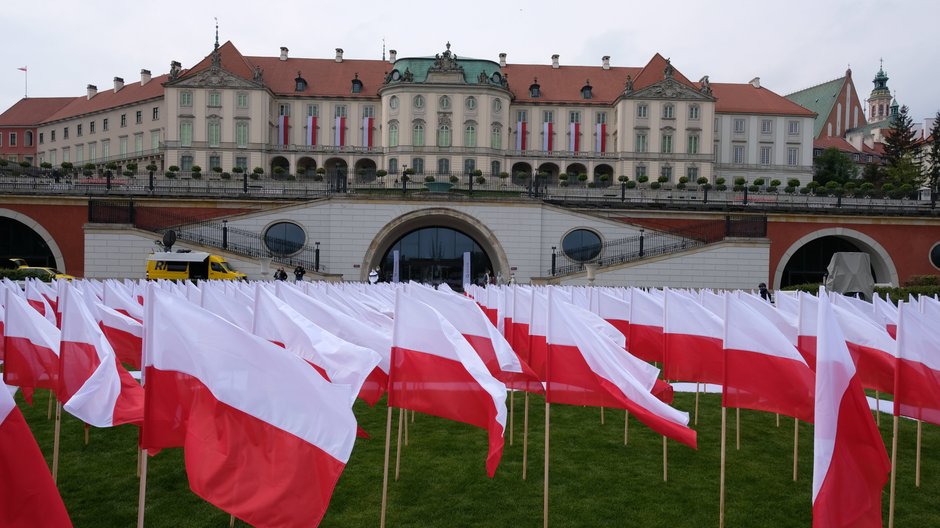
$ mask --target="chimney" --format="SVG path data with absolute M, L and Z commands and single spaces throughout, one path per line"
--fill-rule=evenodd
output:
M 760 82 L 760 77 L 756 77 L 749 81 L 749 83 L 755 88 L 759 88 L 761 87 Z
M 123 78 L 119 77 L 114 77 L 113 81 L 114 83 L 114 92 L 116 93 L 121 90 L 124 86 L 124 82 Z
M 501 68 L 505 68 L 506 67 L 506 63 L 507 53 L 499 53 L 499 63 Z
M 146 85 L 151 79 L 151 74 L 150 70 L 145 69 L 141 69 L 140 71 L 141 85 L 142 86 Z
M 602 69 L 605 70 L 609 70 L 610 68 L 610 56 L 603 56 L 602 59 Z
M 89 84 L 87 86 L 87 99 L 92 99 L 97 93 L 97 88 L 95 85 Z
M 279 60 L 282 61 L 286 61 L 288 58 L 288 49 L 289 48 L 281 46 L 283 47 L 280 47 L 280 53 Z
M 552 57 L 552 67 L 553 69 L 557 69 L 560 67 L 559 62 L 560 55 L 558 54 L 553 54 Z
M 343 49 L 341 48 L 336 48 L 335 51 L 336 51 L 335 62 L 339 63 L 343 62 Z
M 390 63 L 394 63 L 397 59 L 397 50 L 392 49 L 390 50 L 389 51 L 389 61 Z

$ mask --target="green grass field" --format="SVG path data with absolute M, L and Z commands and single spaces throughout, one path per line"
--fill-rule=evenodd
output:
M 550 525 L 560 527 L 630 526 L 653 527 L 701 527 L 718 525 L 720 430 L 720 396 L 702 395 L 698 425 L 698 451 L 670 442 L 668 450 L 668 482 L 663 482 L 662 439 L 631 418 L 628 445 L 624 445 L 624 411 L 605 409 L 605 425 L 600 423 L 600 409 L 556 405 L 551 407 L 550 472 Z M 420 414 L 409 427 L 409 443 L 402 448 L 400 480 L 394 481 L 395 442 L 393 433 L 388 527 L 464 526 L 485 527 L 538 527 L 542 525 L 544 405 L 542 398 L 530 397 L 528 468 L 526 481 L 522 480 L 523 396 L 515 396 L 514 445 L 507 440 L 502 462 L 493 480 L 485 474 L 486 436 L 484 430 Z M 792 482 L 793 419 L 781 417 L 779 429 L 772 414 L 741 411 L 741 450 L 735 450 L 734 411 L 729 409 L 726 512 L 727 527 L 811 527 L 812 426 L 800 423 L 798 482 Z M 83 445 L 83 424 L 63 412 L 59 480 L 60 490 L 75 527 L 130 527 L 136 524 L 138 484 L 135 474 L 137 430 L 131 426 L 92 430 L 90 444 Z M 379 526 L 386 410 L 381 403 L 374 408 L 358 405 L 355 413 L 372 438 L 358 440 L 321 527 Z M 181 450 L 174 448 L 149 459 L 146 523 L 147 527 L 228 527 L 229 516 L 194 495 L 188 488 Z M 896 520 L 897 528 L 940 526 L 940 510 L 935 503 L 940 491 L 940 459 L 935 454 L 940 428 L 924 425 L 921 488 L 914 487 L 916 425 L 901 419 Z M 47 393 L 41 390 L 32 409 L 18 402 L 51 466 L 54 421 L 47 419 Z M 881 430 L 890 454 L 891 416 L 882 415 Z M 676 408 L 692 410 L 693 394 L 676 394 Z M 884 515 L 887 520 L 889 486 L 884 487 Z

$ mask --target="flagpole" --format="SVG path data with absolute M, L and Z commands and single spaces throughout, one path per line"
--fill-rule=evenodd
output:
M 920 487 L 921 459 L 922 433 L 922 421 L 917 419 L 917 430 L 916 451 L 915 474 L 915 487 Z
M 57 483 L 57 478 L 59 458 L 60 431 L 61 421 L 61 411 L 62 403 L 57 401 L 56 404 L 56 408 L 54 432 L 54 440 L 52 470 L 53 483 Z
M 629 411 L 625 411 L 625 417 L 624 438 L 624 445 L 626 446 L 628 443 L 628 438 L 629 416 Z
M 876 425 L 880 427 L 880 396 L 879 391 L 876 390 L 875 393 L 876 406 L 875 409 L 876 421 Z
M 402 441 L 402 434 L 405 422 L 404 415 L 405 410 L 400 408 L 399 417 L 398 429 L 397 444 L 397 448 L 395 474 L 395 481 L 398 481 L 399 477 L 400 464 Z
M 51 389 L 49 392 L 49 396 L 47 414 L 47 420 L 51 420 L 53 416 L 53 409 L 54 405 L 53 402 L 55 398 L 54 393 Z
M 668 481 L 668 475 L 667 452 L 667 438 L 665 435 L 662 437 L 663 451 L 663 481 L 666 482 Z
M 509 417 L 509 445 L 512 446 L 513 445 L 514 431 L 514 391 L 510 390 L 509 395 L 510 402 Z
M 894 524 L 895 497 L 896 479 L 897 455 L 898 436 L 899 416 L 895 413 L 893 421 L 893 431 L 891 463 L 891 476 L 889 500 L 889 505 L 888 528 L 893 528 Z
M 736 450 L 740 450 L 740 408 L 736 408 Z
M 138 515 L 137 528 L 143 528 L 144 526 L 145 500 L 146 490 L 148 457 L 147 449 L 143 449 L 141 452 L 141 476 L 139 486 Z
M 235 517 L 233 513 L 232 515 L 231 513 L 230 518 L 229 528 L 234 528 L 235 524 Z
M 392 422 L 392 408 L 390 405 L 387 410 L 387 415 L 386 438 L 384 456 L 384 465 L 383 482 L 381 508 L 380 519 L 380 528 L 384 528 L 386 518 L 388 482 L 390 450 L 390 441 Z
M 525 394 L 524 423 L 523 456 L 522 479 L 526 481 L 527 465 L 528 430 L 529 400 L 529 394 L 527 391 Z
M 780 415 L 779 413 L 775 413 L 776 425 L 777 428 L 781 427 L 780 426 Z
M 408 447 L 409 439 L 409 412 L 403 409 L 404 415 L 403 419 L 401 423 L 403 424 L 404 428 L 404 445 Z M 397 481 L 397 475 L 396 478 Z
M 725 510 L 725 473 L 726 451 L 726 415 L 727 408 L 722 405 L 722 420 L 720 447 L 720 485 L 719 508 L 719 528 L 724 528 Z
M 794 418 L 794 440 L 793 463 L 793 481 L 796 482 L 798 477 L 798 442 L 799 420 L 796 418 Z
M 543 528 L 548 528 L 549 518 L 548 520 L 549 497 L 549 463 L 550 411 L 550 404 L 547 399 L 547 394 L 546 392 L 545 413 L 545 431 L 544 454 L 544 471 L 543 494 Z
M 700 383 L 696 381 L 696 387 L 694 407 L 694 425 L 698 425 L 699 403 L 699 397 Z
M 84 445 L 88 445 L 89 444 L 90 436 L 90 425 L 86 423 L 84 425 Z
M 604 425 L 605 421 L 604 412 L 604 408 L 602 405 L 600 408 L 600 421 L 601 425 Z

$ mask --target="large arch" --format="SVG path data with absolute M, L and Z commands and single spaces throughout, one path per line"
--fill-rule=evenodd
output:
M 47 246 L 53 257 L 55 267 L 64 273 L 68 273 L 69 269 L 62 252 L 52 235 L 39 223 L 30 217 L 17 211 L 8 209 L 0 208 L 0 217 L 11 219 L 23 224 L 37 234 Z M 5 257 L 20 257 L 20 255 L 1 255 Z
M 289 174 L 290 170 L 290 162 L 286 157 L 282 156 L 276 156 L 271 159 L 270 175 L 274 176 L 277 174 L 275 169 L 280 168 L 284 170 L 284 174 Z
M 541 164 L 538 169 L 538 173 L 545 175 L 539 177 L 540 183 L 543 186 L 547 184 L 552 185 L 557 185 L 558 181 L 558 177 L 560 170 L 557 164 L 549 162 Z
M 298 177 L 314 177 L 317 166 L 315 158 L 304 156 L 298 159 L 296 166 L 297 166 L 296 173 Z
M 516 184 L 521 185 L 528 185 L 529 182 L 532 176 L 532 165 L 526 162 L 517 162 L 512 165 L 511 174 L 511 181 Z
M 488 256 L 493 266 L 493 274 L 500 274 L 507 279 L 510 275 L 510 268 L 507 255 L 493 232 L 473 216 L 447 208 L 428 208 L 409 212 L 390 221 L 376 234 L 364 256 L 360 272 L 360 280 L 367 281 L 370 270 L 379 266 L 381 260 L 392 244 L 411 231 L 426 227 L 447 227 L 464 233 L 476 242 Z
M 810 242 L 826 237 L 835 237 L 849 242 L 860 250 L 869 254 L 876 282 L 889 282 L 896 287 L 899 283 L 899 278 L 896 267 L 890 255 L 881 244 L 866 234 L 849 228 L 838 227 L 817 230 L 802 237 L 789 246 L 776 264 L 773 282 L 773 289 L 780 289 L 785 268 L 793 256 L 802 248 Z
M 594 167 L 592 182 L 593 181 L 597 187 L 606 187 L 612 184 L 614 177 L 614 170 L 609 164 L 599 164 Z M 602 174 L 607 176 L 607 180 L 605 181 L 601 178 Z
M 376 178 L 376 173 L 377 167 L 375 161 L 369 158 L 362 158 L 357 160 L 355 164 L 356 183 L 373 183 Z

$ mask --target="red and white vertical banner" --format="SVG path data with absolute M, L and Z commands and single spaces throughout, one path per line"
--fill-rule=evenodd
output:
M 374 117 L 363 117 L 363 129 L 362 146 L 369 147 L 373 147 L 373 129 Z
M 317 117 L 313 116 L 307 116 L 306 137 L 306 145 L 315 146 L 316 144 L 316 139 L 317 121 Z
M 553 123 L 549 122 L 545 122 L 543 125 L 543 132 L 542 151 L 549 151 L 553 150 Z
M 278 145 L 289 145 L 289 119 L 287 115 L 282 115 L 278 117 Z
M 606 123 L 597 123 L 596 126 L 596 152 L 606 152 Z
M 580 149 L 580 123 L 569 123 L 569 151 L 578 152 Z
M 334 127 L 335 127 L 334 144 L 337 146 L 345 146 L 345 142 L 346 138 L 345 134 L 346 122 L 346 117 L 336 117 Z
M 522 151 L 526 150 L 526 134 L 527 134 L 525 121 L 518 121 L 516 128 L 516 151 Z

